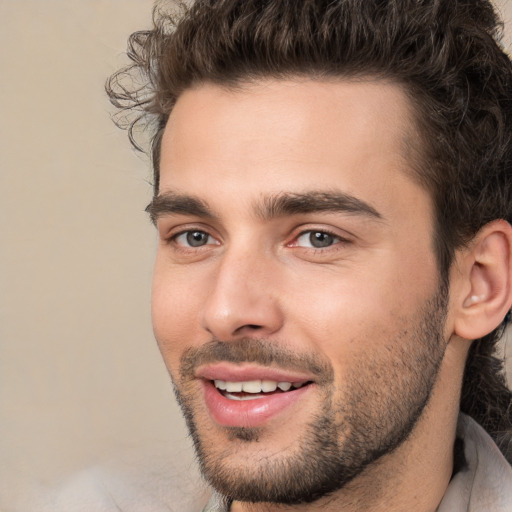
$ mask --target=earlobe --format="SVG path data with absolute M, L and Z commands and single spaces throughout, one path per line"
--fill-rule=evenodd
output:
M 455 323 L 455 334 L 470 340 L 481 338 L 499 326 L 509 311 L 512 303 L 512 228 L 509 223 L 503 220 L 498 220 L 485 225 L 475 237 L 470 246 L 463 251 L 459 266 L 461 272 L 458 278 L 464 281 L 459 297 L 453 297 L 460 305 L 456 314 Z

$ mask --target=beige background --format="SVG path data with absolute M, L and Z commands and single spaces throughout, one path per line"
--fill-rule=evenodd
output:
M 170 383 L 152 337 L 149 308 L 150 279 L 155 236 L 143 210 L 151 195 L 148 162 L 130 149 L 125 134 L 114 127 L 109 118 L 110 107 L 103 91 L 104 78 L 126 61 L 122 54 L 128 33 L 150 25 L 151 0 L 0 0 L 0 453 L 0 512 L 31 512 L 56 509 L 50 489 L 61 486 L 84 492 L 90 475 L 102 483 L 115 476 L 158 496 L 172 510 L 187 511 L 198 507 L 190 497 L 198 492 L 189 441 L 172 395 Z M 63 506 L 62 510 L 101 510 L 83 505 Z M 504 3 L 505 18 L 512 21 L 512 4 Z M 73 475 L 88 467 L 85 480 Z

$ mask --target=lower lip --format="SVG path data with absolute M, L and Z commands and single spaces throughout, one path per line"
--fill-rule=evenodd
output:
M 300 388 L 290 391 L 281 393 L 277 393 L 255 399 L 245 400 L 232 400 L 227 398 L 220 393 L 211 381 L 204 381 L 204 394 L 207 407 L 212 418 L 215 422 L 223 426 L 232 427 L 258 427 L 279 414 L 299 400 L 310 390 L 312 384 L 306 385 Z

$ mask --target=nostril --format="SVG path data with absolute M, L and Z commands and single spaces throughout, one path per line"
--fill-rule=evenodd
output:
M 256 324 L 251 324 L 247 323 L 242 325 L 231 333 L 230 334 L 235 337 L 246 336 L 252 337 L 255 336 L 261 337 L 264 334 L 262 333 L 267 331 L 266 325 Z
M 241 333 L 241 332 L 246 330 L 255 331 L 259 330 L 263 328 L 263 326 L 255 324 L 246 324 L 244 325 L 243 325 L 237 329 L 236 328 L 236 333 Z

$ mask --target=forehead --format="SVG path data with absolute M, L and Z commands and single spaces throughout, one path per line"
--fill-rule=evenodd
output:
M 182 93 L 170 117 L 162 139 L 160 189 L 208 196 L 212 200 L 235 202 L 264 195 L 312 190 L 335 189 L 371 201 L 393 203 L 395 199 L 427 194 L 414 184 L 411 171 L 412 161 L 408 151 L 414 144 L 415 125 L 408 97 L 400 86 L 382 81 L 329 80 L 269 80 L 248 84 L 232 89 L 210 84 L 201 85 Z

